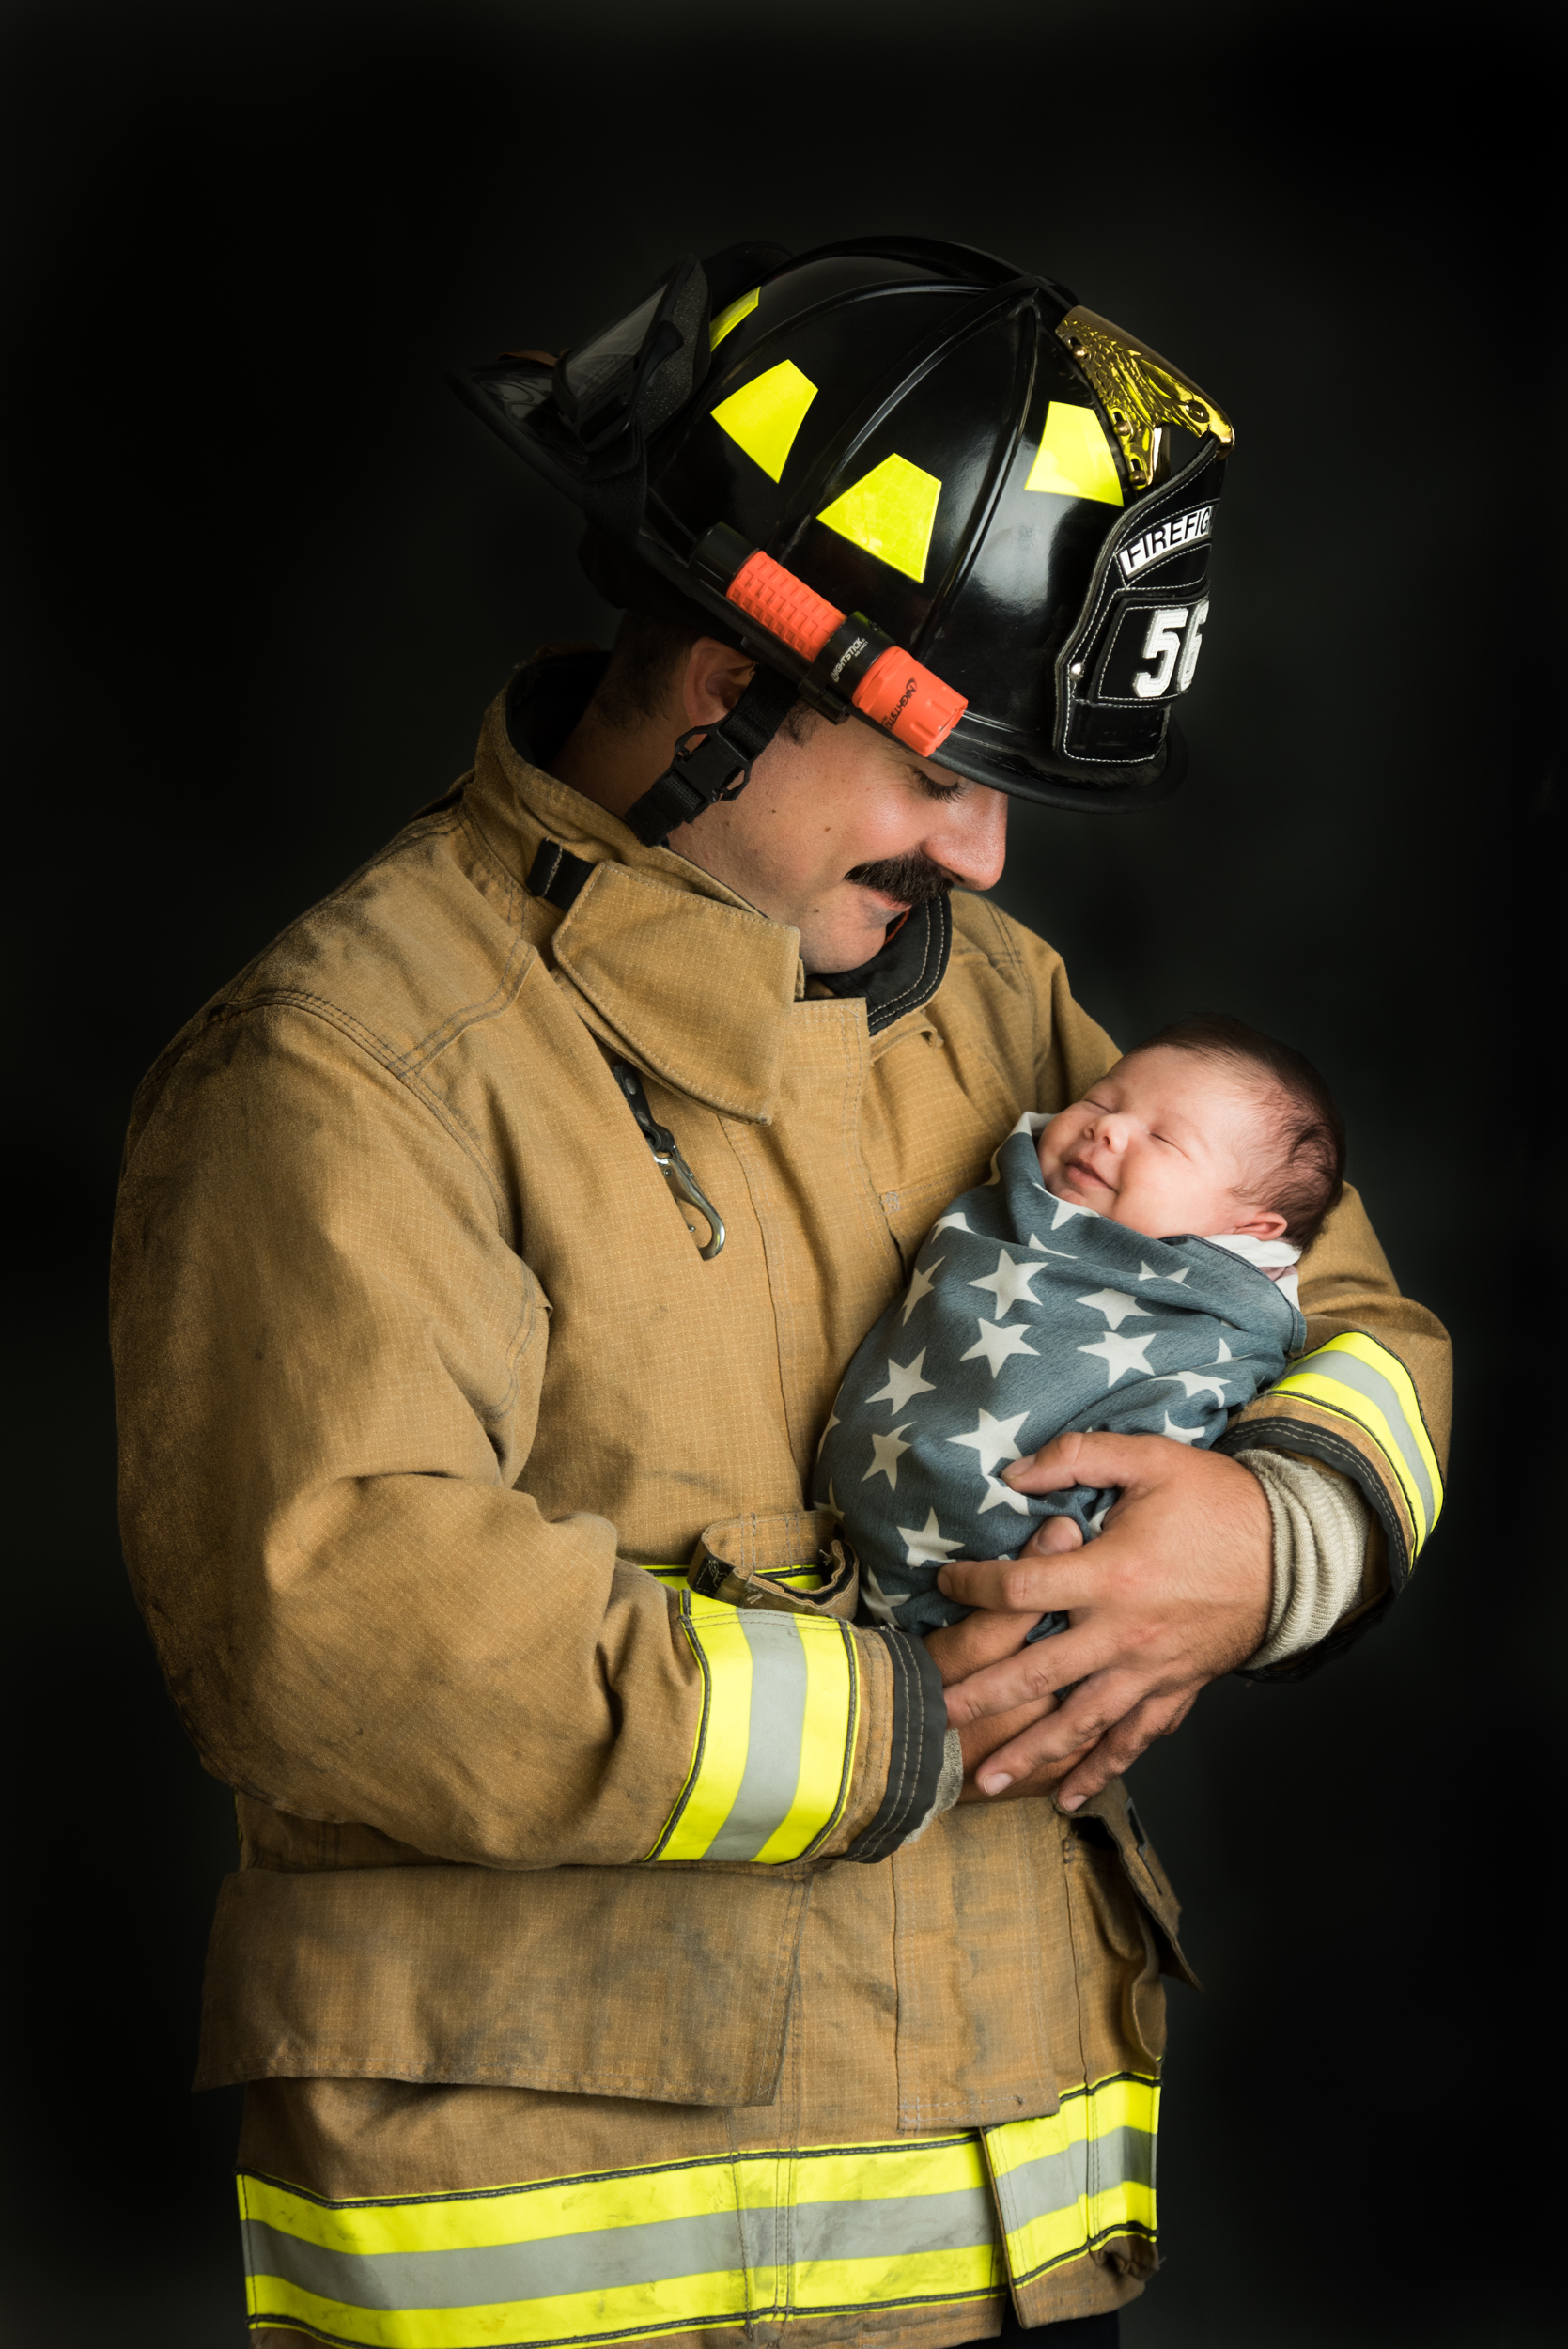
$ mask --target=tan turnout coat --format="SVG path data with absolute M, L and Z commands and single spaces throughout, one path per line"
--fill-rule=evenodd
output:
M 254 2231 L 255 2316 L 382 2341 L 347 2289 L 376 2246 L 321 2209 L 356 2198 L 520 2192 L 508 2330 L 431 2332 L 431 2340 L 706 2339 L 787 2314 L 792 2341 L 964 2341 L 994 2327 L 1007 2279 L 1026 2324 L 1115 2305 L 1154 2262 L 1147 2162 L 1108 2149 L 1150 2141 L 1175 1908 L 1120 1790 L 1071 1827 L 1045 1801 L 955 1811 L 890 1858 L 846 1860 L 935 1727 L 891 1640 L 830 1614 L 769 1613 L 761 1644 L 673 1574 L 704 1543 L 746 1573 L 808 1564 L 826 1531 L 800 1500 L 838 1377 L 942 1206 L 975 1180 L 1019 1112 L 1074 1098 L 1114 1057 L 1048 947 L 980 898 L 955 894 L 952 964 L 938 994 L 871 1036 L 862 1001 L 806 995 L 790 931 L 520 758 L 495 705 L 471 777 L 225 988 L 169 1047 L 137 1097 L 116 1235 L 114 1302 L 128 1559 L 176 1703 L 207 1767 L 237 1790 L 243 1852 L 222 1891 L 210 1967 L 200 2082 L 256 2081 L 247 2210 Z M 1395 1588 L 1436 1512 L 1447 1407 L 1442 1331 L 1399 1293 L 1353 1193 L 1303 1268 L 1311 1360 L 1246 1414 L 1242 1440 L 1274 1441 L 1349 1469 L 1375 1501 Z M 768 1762 L 769 1688 L 794 1689 L 800 1781 L 761 1859 L 701 1857 L 746 1755 Z M 705 1262 L 609 1069 L 611 1053 L 629 1061 L 728 1227 L 723 1252 Z M 545 839 L 595 864 L 566 914 L 524 887 Z M 503 2295 L 497 2245 L 481 2230 L 453 2293 Z M 641 2224 L 662 2281 L 593 2263 Z M 697 2280 L 679 2246 L 722 2224 L 732 2248 Z M 441 2262 L 448 2236 L 396 2235 L 397 2256 Z

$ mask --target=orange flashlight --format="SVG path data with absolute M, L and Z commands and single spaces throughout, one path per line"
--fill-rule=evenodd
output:
M 737 533 L 721 524 L 706 534 L 691 557 L 691 566 L 717 584 L 731 602 L 810 663 L 809 680 L 849 702 L 866 717 L 924 757 L 934 754 L 967 708 L 967 700 L 902 649 L 862 614 L 845 614 L 765 552 L 749 549 Z

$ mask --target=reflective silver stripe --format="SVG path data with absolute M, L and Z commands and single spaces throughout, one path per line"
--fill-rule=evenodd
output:
M 704 1700 L 690 1775 L 649 1858 L 676 1863 L 707 1859 L 777 1865 L 799 1859 L 834 1827 L 846 1798 L 854 1750 L 858 1698 L 853 1636 L 837 1618 L 755 1610 L 689 1595 L 680 1609 L 686 1634 L 704 1673 Z
M 1383 1415 L 1400 1449 L 1401 1455 L 1422 1498 L 1428 1532 L 1436 1522 L 1439 1505 L 1425 1464 L 1407 1423 L 1405 1405 L 1392 1383 L 1357 1355 L 1343 1347 L 1325 1347 L 1290 1364 L 1291 1375 L 1305 1373 L 1343 1385 L 1364 1395 Z
M 253 2277 L 275 2277 L 328 2301 L 361 2310 L 401 2310 L 490 2307 L 717 2274 L 856 2259 L 890 2260 L 911 2254 L 985 2247 L 997 2242 L 996 2217 L 990 2193 L 982 2186 L 930 2195 L 795 2204 L 783 2227 L 778 2208 L 738 2209 L 560 2235 L 512 2244 L 428 2251 L 357 2254 L 322 2248 L 253 2218 L 244 2222 L 247 2265 Z
M 359 2308 L 392 2310 L 494 2305 L 744 2268 L 744 2244 L 734 2210 L 511 2244 L 445 2250 L 365 2254 L 343 2253 L 311 2244 L 254 2220 L 247 2222 L 247 2254 L 253 2274 L 279 2277 L 322 2298 Z
M 1136 2126 L 1123 2126 L 1017 2165 L 1008 2175 L 1009 2193 L 1017 2212 L 1012 2225 L 1062 2211 L 1113 2181 L 1154 2188 L 1157 2138 Z M 1095 2173 L 1093 2186 L 1090 2178 L 1091 2163 Z
M 804 1648 L 794 1618 L 788 1614 L 737 1610 L 738 1625 L 752 1654 L 753 1674 L 745 1766 L 731 1812 L 705 1855 L 714 1860 L 752 1860 L 789 1814 L 795 1799 L 804 1736 L 808 1682 Z
M 998 2231 L 994 2205 L 988 2189 L 983 2186 L 939 2194 L 864 2201 L 796 2204 L 792 2217 L 792 2257 L 800 2263 L 886 2256 L 978 2247 L 995 2242 Z

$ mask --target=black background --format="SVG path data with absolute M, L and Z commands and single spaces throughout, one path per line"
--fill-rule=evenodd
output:
M 1551 1921 L 1562 1549 L 1543 1496 L 1561 1444 L 1544 1363 L 1558 1259 L 1546 1148 L 1560 871 L 1548 561 L 1564 406 L 1547 241 L 1551 11 L 1074 5 L 530 6 L 54 2 L 7 15 L 11 268 L 5 472 L 15 521 L 12 812 L 22 941 L 9 985 L 12 1364 L 8 1794 L 9 2182 L 0 2299 L 18 2344 L 237 2344 L 241 2306 L 228 2178 L 235 2102 L 187 2097 L 204 1933 L 233 1825 L 168 1710 L 118 1563 L 101 1285 L 119 1135 L 139 1072 L 204 996 L 466 766 L 483 705 L 535 643 L 607 629 L 572 560 L 573 524 L 442 388 L 444 367 L 522 341 L 558 348 L 613 315 L 682 249 L 910 228 L 982 244 L 1056 276 L 1189 368 L 1238 422 L 1183 796 L 1124 821 L 1018 811 L 1002 902 L 1062 945 L 1087 1004 L 1124 1038 L 1193 1005 L 1234 1007 L 1311 1051 L 1341 1094 L 1359 1180 L 1404 1285 L 1445 1315 L 1461 1345 L 1451 1510 L 1404 1607 L 1343 1666 L 1296 1689 L 1217 1688 L 1134 1782 L 1187 1905 L 1205 1998 L 1176 1992 L 1161 2173 L 1167 2270 L 1125 2325 L 1129 2349 L 1537 2343 L 1554 2324 L 1561 1963 Z

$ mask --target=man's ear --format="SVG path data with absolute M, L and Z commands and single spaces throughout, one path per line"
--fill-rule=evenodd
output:
M 1276 1211 L 1259 1209 L 1250 1212 L 1230 1227 L 1232 1234 L 1238 1236 L 1249 1236 L 1265 1242 L 1281 1239 L 1286 1232 L 1286 1219 Z
M 754 663 L 744 654 L 716 639 L 703 637 L 692 646 L 685 668 L 682 692 L 686 728 L 717 723 L 734 708 L 753 674 Z

